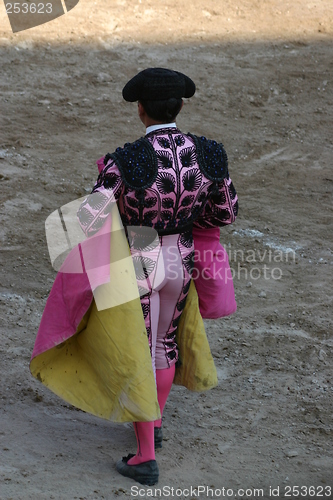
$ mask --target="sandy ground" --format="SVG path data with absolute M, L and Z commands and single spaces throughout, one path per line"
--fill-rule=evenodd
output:
M 157 458 L 160 469 L 159 487 L 174 487 L 173 498 L 212 498 L 211 492 L 187 488 L 211 487 L 216 498 L 239 497 L 248 489 L 242 498 L 273 498 L 270 487 L 277 498 L 292 498 L 292 486 L 303 486 L 301 498 L 331 498 L 329 487 L 333 487 L 332 263 L 332 188 L 333 8 L 331 0 L 280 0 L 197 1 L 83 0 L 70 13 L 50 23 L 13 35 L 3 6 L 0 11 L 1 76 L 0 205 L 1 276 L 0 280 L 1 358 L 0 500 L 97 499 L 130 498 L 172 497 L 172 490 L 131 490 L 135 483 L 118 475 L 113 464 L 122 456 L 135 450 L 135 437 L 131 425 L 117 425 L 82 413 L 60 400 L 29 375 L 29 361 L 43 308 L 55 275 L 48 258 L 44 228 L 45 218 L 58 207 L 86 194 L 94 183 L 96 158 L 145 133 L 136 116 L 136 105 L 122 102 L 121 89 L 129 77 L 148 66 L 167 66 L 187 73 L 197 84 L 197 93 L 184 107 L 177 123 L 181 129 L 222 141 L 229 155 L 231 175 L 240 199 L 240 212 L 236 223 L 220 232 L 234 270 L 238 312 L 230 318 L 205 323 L 219 375 L 219 387 L 200 395 L 175 386 L 165 409 L 165 440 Z

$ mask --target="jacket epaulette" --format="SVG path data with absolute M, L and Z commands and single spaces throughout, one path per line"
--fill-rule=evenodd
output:
M 196 147 L 198 162 L 200 169 L 207 178 L 215 182 L 219 182 L 225 178 L 228 178 L 228 157 L 223 145 L 213 140 L 210 140 L 203 136 L 200 137 L 187 133 L 193 140 Z
M 142 190 L 151 186 L 155 181 L 158 171 L 157 159 L 155 151 L 152 145 L 146 138 L 143 137 L 132 143 L 126 143 L 123 148 L 117 148 L 114 153 L 106 155 L 104 161 L 105 166 L 111 158 L 116 163 L 126 187 L 136 190 Z

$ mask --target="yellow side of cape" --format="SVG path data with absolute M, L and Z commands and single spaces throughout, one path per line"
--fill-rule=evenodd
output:
M 179 361 L 174 380 L 175 384 L 184 386 L 188 389 L 194 391 L 204 391 L 212 388 L 216 386 L 218 382 L 216 368 L 212 357 L 203 322 L 199 309 L 198 296 L 193 280 L 190 287 L 185 306 L 179 322 L 176 336 L 176 340 L 179 350 Z
M 160 414 L 146 331 L 139 299 L 110 309 L 98 311 L 94 301 L 78 327 L 76 334 L 63 343 L 49 350 L 33 359 L 30 367 L 32 374 L 50 389 L 62 398 L 78 408 L 103 418 L 118 422 L 123 422 L 139 420 L 150 421 L 159 418 Z
M 156 389 L 146 331 L 139 299 L 126 304 L 102 311 L 98 311 L 94 301 L 82 320 L 75 335 L 63 343 L 49 350 L 33 359 L 30 368 L 33 375 L 56 394 L 69 403 L 85 411 L 100 417 L 117 422 L 152 421 L 160 418 Z M 183 386 L 193 391 L 204 391 L 217 385 L 217 377 L 216 370 L 210 350 L 198 306 L 198 300 L 195 287 L 192 282 L 185 307 L 179 324 L 176 337 L 179 349 L 180 366 L 176 368 L 174 383 Z

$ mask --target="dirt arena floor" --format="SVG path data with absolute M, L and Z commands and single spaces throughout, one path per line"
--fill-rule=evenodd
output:
M 302 498 L 330 498 L 333 485 L 333 379 L 332 272 L 333 268 L 332 205 L 333 4 L 331 0 L 236 0 L 214 1 L 82 0 L 71 12 L 47 24 L 13 35 L 2 3 L 0 11 L 1 93 L 0 184 L 0 239 L 1 243 L 0 308 L 1 327 L 0 360 L 0 500 L 50 500 L 137 498 L 297 498 L 297 485 Z M 222 141 L 228 151 L 230 172 L 239 196 L 240 210 L 237 222 L 221 231 L 221 241 L 226 246 L 234 273 L 238 310 L 231 318 L 205 322 L 219 377 L 219 387 L 199 395 L 174 386 L 165 411 L 163 449 L 156 455 L 160 469 L 159 491 L 154 488 L 132 489 L 139 485 L 115 472 L 115 461 L 135 449 L 135 436 L 130 424 L 118 425 L 87 415 L 57 398 L 29 374 L 29 362 L 43 308 L 55 276 L 49 260 L 44 227 L 45 218 L 57 208 L 89 192 L 96 177 L 95 159 L 145 133 L 136 115 L 136 104 L 123 103 L 120 89 L 137 71 L 152 66 L 170 67 L 187 73 L 197 83 L 197 94 L 186 103 L 178 119 L 178 128 Z

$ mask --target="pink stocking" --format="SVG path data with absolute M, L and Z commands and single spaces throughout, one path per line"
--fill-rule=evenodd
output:
M 137 452 L 135 456 L 128 460 L 128 465 L 136 465 L 151 460 L 155 460 L 154 439 L 154 422 L 133 422 L 137 440 Z
M 154 427 L 161 427 L 162 423 L 162 418 L 153 422 L 133 422 L 137 440 L 137 454 L 128 461 L 128 465 L 136 465 L 151 460 L 155 460 L 154 437 Z M 162 417 L 164 407 L 171 389 L 175 373 L 175 364 L 169 368 L 165 369 L 156 370 L 156 377 L 158 400 Z
M 156 369 L 156 378 L 157 390 L 158 402 L 160 407 L 161 417 L 162 417 L 163 411 L 172 386 L 173 381 L 175 373 L 175 364 L 169 368 L 165 369 Z M 161 427 L 162 423 L 162 418 L 155 421 L 154 423 L 154 427 Z

